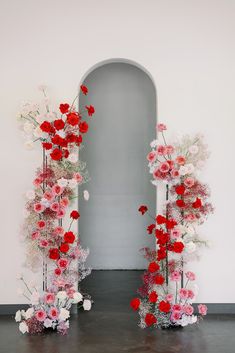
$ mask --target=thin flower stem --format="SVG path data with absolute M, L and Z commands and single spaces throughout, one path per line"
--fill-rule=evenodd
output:
M 27 284 L 24 279 L 23 277 L 22 280 L 25 286 L 29 292 L 31 295 L 32 293 L 32 292 L 29 288 Z
M 70 231 L 72 224 L 74 220 L 75 219 L 72 219 L 69 226 L 68 231 Z

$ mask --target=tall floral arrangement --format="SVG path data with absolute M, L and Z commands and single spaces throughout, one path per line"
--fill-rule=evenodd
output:
M 167 129 L 165 125 L 161 123 L 156 127 L 161 138 L 150 143 L 151 150 L 147 156 L 149 169 L 152 176 L 152 184 L 156 186 L 163 184 L 165 191 L 165 200 L 161 213 L 155 216 L 151 215 L 146 205 L 140 205 L 139 213 L 148 215 L 152 221 L 147 228 L 147 233 L 156 238 L 156 249 L 142 248 L 143 255 L 149 262 L 148 268 L 143 275 L 143 285 L 138 289 L 139 296 L 131 300 L 131 307 L 139 312 L 141 328 L 153 326 L 159 328 L 176 327 L 192 324 L 207 313 L 207 306 L 199 303 L 196 314 L 193 305 L 199 288 L 195 283 L 196 277 L 195 273 L 189 270 L 188 262 L 198 258 L 201 247 L 207 242 L 199 236 L 197 227 L 204 222 L 208 215 L 214 210 L 208 199 L 210 195 L 209 187 L 198 179 L 198 172 L 203 166 L 209 155 L 203 136 L 197 135 L 192 137 L 186 136 L 172 145 L 167 143 L 164 133 Z
M 52 328 L 63 334 L 68 331 L 71 305 L 79 303 L 86 310 L 91 310 L 91 298 L 77 291 L 76 286 L 90 273 L 91 269 L 85 267 L 85 262 L 89 252 L 81 247 L 79 236 L 72 229 L 72 224 L 79 219 L 80 215 L 76 209 L 71 209 L 73 202 L 77 197 L 77 187 L 88 180 L 88 174 L 85 163 L 80 161 L 78 157 L 82 142 L 89 128 L 87 120 L 91 118 L 95 111 L 94 107 L 90 105 L 79 111 L 75 105 L 76 97 L 72 104 L 61 103 L 57 109 L 52 109 L 47 95 L 45 86 L 40 86 L 44 99 L 38 104 L 25 104 L 19 116 L 20 125 L 26 139 L 25 145 L 28 150 L 33 148 L 34 143 L 38 143 L 42 150 L 42 166 L 37 169 L 32 188 L 26 192 L 26 202 L 24 212 L 25 219 L 22 229 L 23 238 L 26 244 L 26 265 L 34 271 L 38 270 L 42 272 L 42 286 L 27 284 L 23 276 L 19 276 L 24 288 L 20 292 L 31 302 L 28 311 L 18 310 L 15 319 L 19 324 L 19 328 L 22 333 L 39 333 L 48 328 Z M 88 95 L 88 89 L 83 84 L 80 88 L 83 95 Z M 65 217 L 69 213 L 71 219 L 66 226 Z M 86 200 L 90 197 L 88 191 L 84 191 L 84 196 Z

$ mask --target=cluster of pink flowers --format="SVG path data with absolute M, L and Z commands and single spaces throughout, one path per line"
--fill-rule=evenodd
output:
M 27 149 L 30 145 L 30 140 L 39 141 L 43 152 L 43 166 L 37 170 L 32 189 L 26 192 L 26 203 L 24 211 L 25 220 L 22 231 L 23 237 L 27 245 L 27 257 L 26 262 L 33 270 L 38 269 L 43 272 L 43 294 L 37 304 L 31 302 L 31 308 L 34 314 L 26 320 L 22 316 L 21 327 L 28 324 L 28 330 L 24 331 L 31 333 L 35 329 L 51 327 L 65 333 L 68 316 L 65 320 L 61 319 L 61 310 L 68 310 L 74 302 L 73 294 L 77 293 L 74 288 L 91 270 L 85 267 L 85 262 L 88 255 L 88 250 L 84 250 L 81 246 L 78 234 L 72 230 L 74 221 L 78 220 L 81 214 L 75 209 L 71 209 L 73 202 L 77 197 L 77 187 L 87 181 L 88 175 L 84 163 L 78 160 L 78 151 L 84 135 L 88 130 L 88 124 L 84 118 L 91 118 L 95 111 L 93 106 L 86 106 L 84 110 L 78 111 L 73 104 L 60 103 L 58 111 L 51 110 L 46 94 L 45 87 L 41 87 L 45 97 L 42 109 L 39 105 L 32 105 L 26 104 L 20 116 L 21 125 L 27 140 Z M 59 293 L 63 293 L 66 297 L 62 304 L 55 301 Z M 70 217 L 69 225 L 65 227 L 63 221 L 69 211 Z M 81 92 L 87 96 L 88 91 L 87 87 L 81 85 Z M 90 298 L 81 296 L 80 301 L 90 302 Z M 52 320 L 52 313 L 55 314 L 52 326 L 48 326 L 48 320 Z M 84 195 L 87 201 L 90 195 L 87 190 Z
M 156 139 L 150 144 L 152 148 L 147 158 L 154 185 L 163 185 L 165 189 L 166 199 L 162 214 L 150 217 L 156 221 L 147 227 L 148 234 L 156 237 L 156 249 L 152 250 L 148 248 L 143 249 L 144 256 L 149 262 L 149 266 L 143 277 L 143 284 L 139 289 L 140 298 L 134 298 L 131 302 L 131 308 L 139 311 L 141 328 L 152 326 L 158 327 L 183 326 L 197 322 L 199 317 L 206 315 L 208 309 L 202 304 L 198 304 L 198 314 L 195 316 L 193 303 L 199 290 L 195 284 L 196 275 L 190 271 L 185 271 L 188 262 L 195 258 L 196 254 L 205 242 L 198 235 L 196 229 L 197 225 L 201 224 L 213 210 L 212 204 L 208 202 L 209 192 L 208 186 L 198 180 L 196 173 L 208 156 L 207 148 L 199 134 L 193 138 L 187 136 L 182 138 L 182 142 L 168 145 L 163 132 L 168 128 L 163 124 L 158 124 L 157 128 L 163 139 L 163 144 Z M 149 211 L 147 205 L 140 205 L 139 212 L 143 215 Z

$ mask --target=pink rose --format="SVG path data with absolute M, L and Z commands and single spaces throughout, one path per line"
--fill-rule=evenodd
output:
M 187 315 L 191 316 L 193 314 L 194 310 L 193 306 L 189 304 L 185 305 L 182 307 L 184 313 Z
M 181 231 L 179 229 L 175 228 L 176 229 L 172 229 L 171 232 L 171 237 L 174 239 L 176 239 L 180 237 L 181 235 Z
M 147 160 L 151 163 L 155 162 L 157 158 L 157 152 L 155 151 L 151 151 L 147 156 Z
M 196 220 L 196 216 L 193 214 L 189 214 L 185 215 L 184 219 L 189 222 L 194 222 Z
M 60 276 L 62 272 L 60 268 L 56 268 L 54 271 L 54 273 L 56 276 Z
M 45 210 L 45 206 L 44 206 L 40 203 L 35 203 L 34 206 L 34 211 L 37 213 L 41 213 Z
M 54 229 L 54 233 L 59 236 L 63 236 L 64 232 L 64 231 L 63 227 L 59 226 L 58 226 Z
M 163 155 L 167 154 L 166 153 L 166 149 L 165 146 L 161 145 L 157 146 L 157 154 L 162 156 Z
M 181 275 L 179 271 L 175 270 L 170 274 L 170 277 L 171 281 L 179 281 L 181 279 Z
M 158 125 L 157 123 L 157 128 L 158 132 L 164 132 L 162 131 L 167 130 L 167 128 L 165 124 L 161 123 L 159 123 Z
M 171 303 L 172 302 L 174 298 L 173 294 L 167 294 L 166 297 L 166 301 L 170 302 Z
M 60 205 L 65 208 L 69 205 L 69 199 L 66 197 L 62 198 L 60 201 Z
M 177 164 L 182 165 L 184 165 L 186 160 L 184 156 L 178 156 L 176 159 Z
M 156 179 L 161 179 L 162 176 L 160 171 L 157 167 L 153 172 L 153 178 Z
M 67 292 L 67 294 L 69 298 L 73 298 L 74 294 L 76 291 L 72 288 L 70 288 Z
M 69 261 L 65 258 L 60 258 L 57 262 L 58 265 L 60 269 L 61 269 L 65 270 L 68 266 Z
M 162 173 L 167 173 L 168 172 L 170 168 L 168 163 L 166 162 L 164 162 L 160 164 L 160 168 L 159 168 Z
M 43 220 L 41 220 L 37 222 L 37 225 L 39 229 L 44 229 L 46 225 L 46 222 Z
M 44 248 L 48 246 L 49 243 L 48 242 L 46 239 L 41 239 L 39 243 L 41 247 L 45 247 Z
M 196 278 L 195 274 L 193 272 L 189 271 L 188 270 L 185 274 L 187 278 L 191 281 L 194 281 Z
M 171 145 L 167 145 L 166 148 L 166 154 L 170 155 L 174 153 L 174 147 Z
M 61 208 L 61 209 L 58 210 L 56 216 L 57 219 L 60 219 L 64 217 L 65 215 L 65 210 Z
M 53 193 L 57 195 L 61 195 L 63 191 L 63 188 L 61 187 L 57 184 L 53 185 L 52 189 Z
M 48 293 L 50 292 L 46 293 L 44 297 L 44 301 L 48 304 L 50 304 L 54 303 L 55 299 L 55 294 L 53 293 Z
M 187 177 L 184 181 L 185 186 L 189 187 L 190 188 L 194 185 L 195 181 L 194 182 L 194 178 L 190 177 Z
M 179 313 L 182 309 L 180 304 L 175 304 L 172 306 L 172 310 L 175 311 L 179 311 Z
M 54 320 L 58 319 L 59 312 L 58 311 L 56 307 L 51 307 L 48 314 L 49 314 L 49 317 Z
M 181 288 L 179 291 L 179 295 L 181 299 L 187 299 L 188 297 L 188 290 L 184 288 Z
M 35 231 L 31 234 L 31 238 L 34 240 L 38 239 L 40 236 L 40 232 L 39 231 Z
M 203 304 L 199 304 L 198 307 L 199 314 L 203 315 L 204 317 L 207 313 L 207 306 Z
M 83 176 L 79 173 L 75 173 L 73 176 L 73 178 L 78 182 L 76 183 L 80 183 L 78 184 L 82 183 L 83 179 Z
M 180 320 L 181 316 L 181 312 L 179 311 L 173 311 L 170 318 L 171 320 L 171 321 L 175 322 L 179 320 Z
M 48 191 L 46 191 L 43 196 L 45 196 L 43 197 L 49 201 L 52 201 L 54 198 L 54 194 L 52 192 Z
M 179 171 L 175 169 L 172 169 L 171 172 L 170 171 L 172 177 L 175 178 L 179 177 Z
M 41 184 L 43 180 L 40 178 L 35 178 L 33 182 L 33 184 L 37 187 L 41 185 L 39 184 Z
M 50 207 L 52 211 L 57 212 L 59 209 L 59 203 L 57 202 L 53 202 Z
M 42 322 L 46 319 L 46 315 L 47 316 L 45 311 L 43 310 L 38 310 L 37 312 L 36 310 L 35 316 L 38 321 Z
M 195 295 L 193 291 L 189 289 L 188 292 L 188 298 L 190 299 L 194 299 L 195 297 Z

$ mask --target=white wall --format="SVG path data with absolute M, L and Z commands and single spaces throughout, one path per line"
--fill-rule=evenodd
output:
M 192 132 L 201 131 L 205 134 L 212 153 L 210 160 L 201 177 L 211 185 L 216 212 L 202 228 L 202 232 L 213 244 L 211 250 L 206 250 L 200 263 L 195 264 L 200 288 L 200 301 L 209 302 L 234 302 L 235 295 L 234 268 L 234 198 L 233 175 L 235 170 L 232 153 L 235 146 L 234 132 L 235 44 L 234 40 L 235 20 L 235 2 L 227 0 L 161 0 L 99 0 L 69 0 L 65 1 L 53 0 L 30 1 L 1 0 L 0 6 L 1 60 L 0 72 L 1 84 L 1 134 L 0 138 L 1 170 L 1 200 L 0 204 L 1 228 L 1 257 L 0 276 L 1 280 L 0 303 L 15 303 L 23 301 L 16 294 L 17 282 L 14 275 L 21 270 L 24 249 L 18 238 L 19 228 L 22 221 L 21 209 L 24 203 L 22 194 L 29 186 L 40 157 L 38 152 L 25 152 L 15 118 L 21 100 L 38 98 L 37 85 L 45 82 L 51 86 L 51 95 L 59 100 L 70 100 L 76 93 L 78 82 L 87 70 L 99 61 L 114 57 L 122 57 L 136 61 L 152 73 L 158 89 L 159 119 L 167 123 L 172 131 Z

